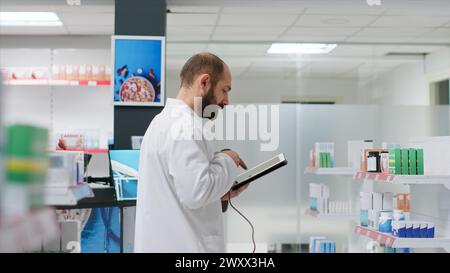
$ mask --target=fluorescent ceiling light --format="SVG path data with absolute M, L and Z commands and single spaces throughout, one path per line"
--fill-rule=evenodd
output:
M 272 54 L 326 54 L 332 51 L 338 45 L 334 44 L 327 44 L 307 43 L 273 43 L 269 49 L 268 49 L 267 53 Z
M 63 25 L 59 18 L 54 12 L 0 12 L 0 26 L 61 26 Z

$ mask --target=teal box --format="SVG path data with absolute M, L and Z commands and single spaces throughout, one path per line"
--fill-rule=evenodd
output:
M 368 210 L 360 210 L 360 225 L 364 227 L 367 227 L 369 224 L 368 214 Z
M 309 205 L 311 210 L 317 210 L 317 198 L 313 197 L 310 197 L 310 200 Z

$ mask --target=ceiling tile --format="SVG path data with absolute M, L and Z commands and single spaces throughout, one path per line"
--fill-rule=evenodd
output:
M 355 7 L 354 5 L 342 4 L 337 8 L 331 5 L 327 6 L 323 5 L 323 6 L 310 7 L 306 9 L 305 14 L 328 15 L 350 15 L 354 14 L 363 15 L 378 15 L 384 12 L 386 8 L 382 6 L 369 6 L 367 5 Z
M 278 35 L 282 33 L 286 28 L 287 27 L 239 27 L 221 26 L 216 27 L 216 28 L 214 33 L 218 35 L 261 35 L 265 34 L 270 35 Z
M 360 28 L 351 27 L 345 28 L 323 27 L 294 27 L 289 30 L 286 34 L 287 35 L 293 36 L 297 35 L 316 36 L 325 36 L 323 35 L 340 36 L 351 35 L 357 32 Z
M 167 36 L 175 36 L 179 35 L 183 36 L 190 35 L 200 35 L 209 36 L 213 30 L 213 26 L 168 26 L 167 29 Z
M 184 6 L 172 5 L 168 5 L 167 8 L 170 9 L 171 12 L 176 13 L 217 13 L 220 11 L 220 7 L 218 6 Z
M 30 27 L 14 26 L 10 26 L 6 27 L 2 26 L 1 28 L 0 26 L 0 34 L 3 35 L 59 35 L 68 34 L 67 30 L 62 26 L 58 27 Z
M 242 41 L 275 41 L 278 36 L 277 34 L 259 34 L 239 35 L 228 34 L 223 35 L 217 34 L 213 34 L 212 39 L 212 41 L 233 41 L 237 42 Z
M 241 13 L 248 14 L 298 14 L 302 13 L 305 9 L 304 8 L 294 7 L 225 7 L 221 10 L 223 14 L 243 14 Z
M 357 15 L 302 15 L 296 24 L 297 26 L 328 27 L 359 27 L 366 26 L 372 22 L 377 18 L 376 16 L 364 15 L 365 16 Z
M 417 53 L 429 53 L 433 52 L 446 48 L 445 46 L 436 46 L 416 45 L 399 45 L 401 46 L 397 46 L 390 50 L 388 51 L 391 52 L 398 52 Z
M 1 9 L 2 11 L 21 12 L 19 11 L 38 12 L 45 12 L 68 13 L 114 13 L 115 7 L 113 0 L 110 4 L 102 5 L 90 4 L 86 1 L 82 1 L 82 5 L 78 6 L 70 6 L 64 3 L 66 1 L 59 1 L 60 5 L 42 4 L 43 1 L 29 0 L 27 4 L 22 0 L 14 0 L 15 3 L 11 4 L 4 4 L 5 0 L 2 0 Z
M 167 41 L 170 42 L 207 42 L 209 39 L 210 34 L 202 34 L 198 33 L 200 34 L 181 34 L 167 35 Z
M 217 18 L 217 14 L 167 14 L 167 26 L 214 26 L 216 23 Z
M 450 28 L 439 28 L 425 34 L 423 37 L 450 37 Z
M 409 43 L 413 42 L 416 38 L 412 37 L 391 37 L 393 36 L 383 37 L 360 36 L 356 35 L 358 36 L 353 36 L 345 40 L 347 42 L 369 43 Z
M 382 16 L 376 20 L 371 26 L 378 27 L 437 27 L 442 25 L 450 21 L 450 17 L 436 16 Z
M 432 28 L 422 28 L 418 27 L 412 28 L 408 28 L 386 27 L 369 27 L 371 28 L 366 28 L 361 30 L 357 35 L 360 36 L 374 36 L 378 37 L 380 36 L 385 37 L 410 36 L 419 36 L 424 34 L 433 30 Z
M 219 21 L 219 26 L 288 26 L 292 24 L 295 20 L 297 16 L 296 15 L 286 14 L 281 15 L 281 14 L 276 15 L 272 14 L 222 14 Z
M 114 33 L 114 25 L 106 26 L 101 26 L 92 25 L 88 26 L 67 26 L 67 28 L 70 34 L 75 35 L 113 35 Z
M 93 25 L 91 24 L 100 25 L 104 25 L 109 26 L 114 25 L 114 13 L 57 13 L 60 19 L 64 25 Z
M 440 5 L 437 7 L 424 2 L 420 7 L 416 6 L 412 7 L 394 8 L 390 8 L 383 14 L 386 15 L 407 15 L 438 16 L 443 16 L 450 15 L 450 7 L 447 2 L 447 7 Z
M 285 34 L 279 39 L 277 39 L 281 42 L 300 42 L 315 43 L 313 42 L 321 43 L 326 42 L 330 43 L 334 43 L 341 42 L 348 38 L 348 36 L 334 36 L 329 35 L 321 36 L 311 36 L 303 35 Z
M 58 12 L 71 13 L 114 13 L 115 9 L 115 7 L 114 2 L 110 1 L 113 3 L 101 5 L 91 4 L 87 1 L 85 1 L 81 0 L 82 4 L 83 5 L 77 6 L 70 6 L 65 4 L 55 5 L 52 6 L 53 9 Z
M 212 43 L 207 46 L 208 51 L 216 52 L 221 55 L 238 56 L 246 56 L 265 55 L 267 51 L 271 44 L 216 44 Z
M 450 37 L 429 37 L 421 36 L 423 37 L 413 39 L 412 42 L 418 44 L 423 43 L 440 44 L 444 44 L 448 45 L 450 42 Z
M 339 45 L 329 54 L 337 56 L 380 56 L 384 55 L 393 48 L 393 46 L 389 46 L 363 45 Z

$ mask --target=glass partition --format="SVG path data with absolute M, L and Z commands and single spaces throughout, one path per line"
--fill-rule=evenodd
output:
M 309 153 L 316 142 L 334 142 L 335 167 L 347 167 L 347 141 L 352 140 L 373 140 L 375 148 L 381 148 L 383 142 L 393 142 L 403 145 L 408 145 L 410 137 L 449 135 L 449 106 L 390 106 L 368 105 L 315 105 L 279 104 L 280 117 L 279 146 L 276 151 L 262 152 L 260 148 L 261 141 L 220 141 L 219 145 L 236 150 L 245 161 L 249 167 L 253 166 L 279 153 L 284 153 L 289 161 L 288 165 L 256 181 L 240 196 L 232 201 L 235 205 L 254 225 L 257 251 L 275 251 L 280 245 L 293 244 L 296 251 L 300 251 L 299 244 L 308 244 L 310 236 L 326 236 L 337 243 L 337 252 L 366 252 L 366 241 L 353 234 L 353 230 L 359 219 L 359 191 L 367 188 L 374 191 L 410 192 L 409 186 L 368 184 L 353 179 L 352 175 L 316 175 L 303 172 L 308 165 Z M 330 201 L 351 201 L 351 219 L 344 217 L 335 219 L 314 217 L 305 214 L 309 206 L 309 183 L 322 183 L 330 187 Z M 241 216 L 230 208 L 226 214 L 226 238 L 230 251 L 249 252 L 252 248 L 250 227 Z M 424 200 L 414 196 L 418 200 Z

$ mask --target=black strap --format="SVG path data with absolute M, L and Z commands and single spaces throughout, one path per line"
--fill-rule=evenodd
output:
M 222 211 L 223 213 L 227 211 L 229 201 L 228 203 L 228 200 L 224 200 L 226 201 L 221 201 L 222 205 Z

